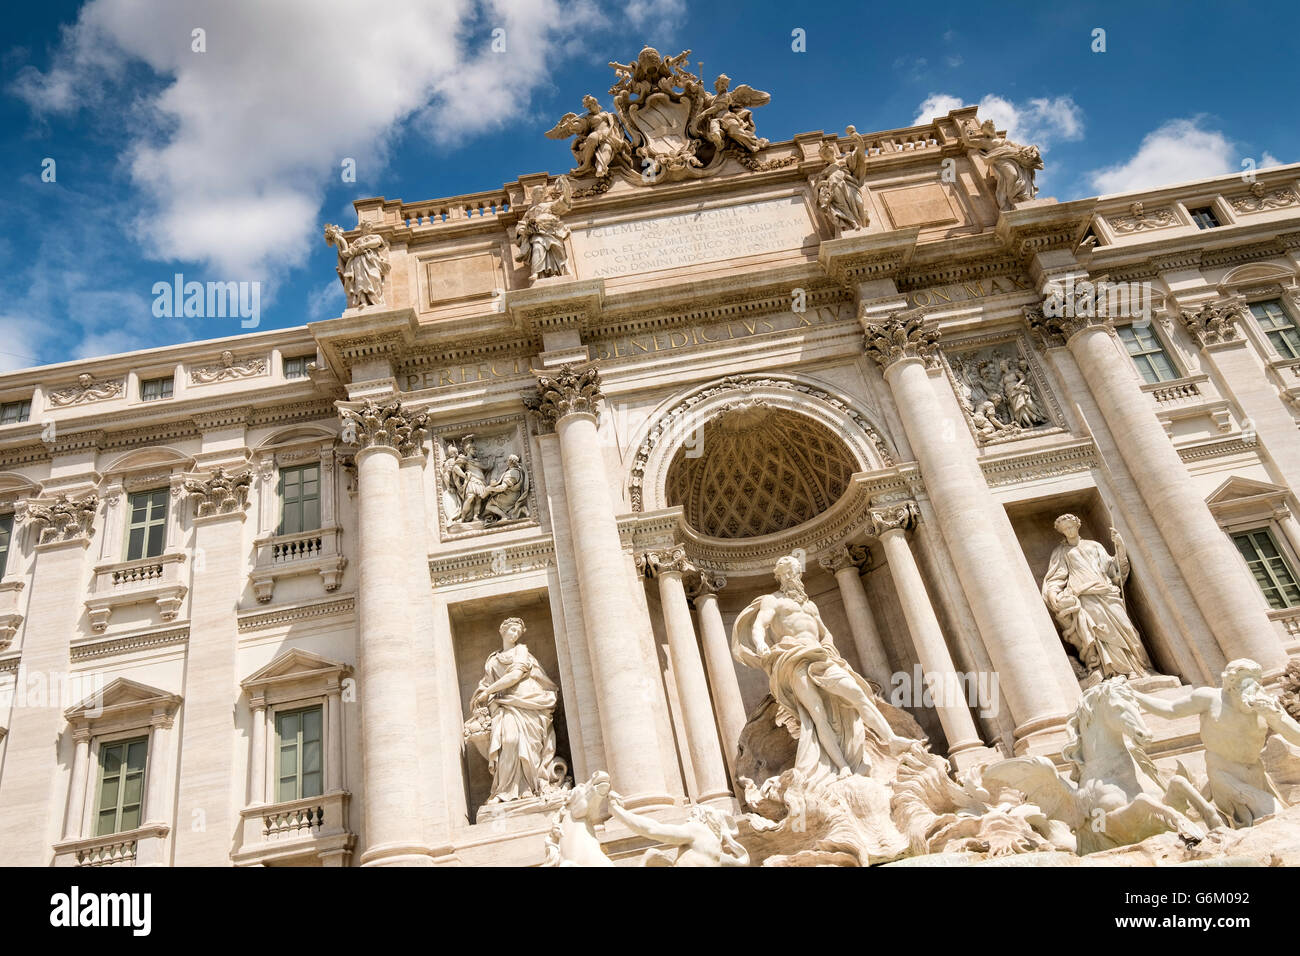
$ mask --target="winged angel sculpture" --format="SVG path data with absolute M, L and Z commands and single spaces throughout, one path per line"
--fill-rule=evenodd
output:
M 733 89 L 728 75 L 717 76 L 712 93 L 705 90 L 702 79 L 685 68 L 691 50 L 667 58 L 647 45 L 632 63 L 609 62 L 617 77 L 609 92 L 614 99 L 614 112 L 604 110 L 594 96 L 583 97 L 586 114 L 568 113 L 545 135 L 554 139 L 574 137 L 571 149 L 577 163 L 569 176 L 592 176 L 605 181 L 613 170 L 622 170 L 632 179 L 646 184 L 712 172 L 720 166 L 727 151 L 746 156 L 769 145 L 756 132 L 751 109 L 769 102 L 771 96 L 742 83 Z

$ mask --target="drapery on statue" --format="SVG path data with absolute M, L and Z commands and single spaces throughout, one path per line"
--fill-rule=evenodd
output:
M 675 853 L 654 848 L 648 849 L 642 858 L 642 866 L 667 867 L 732 867 L 749 865 L 749 853 L 736 839 L 739 831 L 734 818 L 720 808 L 699 804 L 692 804 L 689 817 L 684 823 L 672 824 L 626 810 L 618 793 L 611 791 L 608 796 L 609 806 L 613 816 L 634 832 L 648 839 L 660 841 L 676 849 Z
M 778 559 L 774 571 L 781 589 L 755 600 L 737 617 L 732 630 L 732 653 L 739 662 L 766 671 L 771 692 L 778 704 L 777 719 L 798 741 L 794 768 L 808 781 L 827 774 L 840 777 L 856 774 L 871 776 L 871 750 L 902 754 L 917 742 L 895 734 L 874 702 L 870 685 L 841 658 L 814 602 L 810 600 L 802 584 L 802 569 L 798 558 L 787 556 Z
M 1221 677 L 1222 688 L 1197 687 L 1178 699 L 1171 700 L 1140 693 L 1134 695 L 1145 711 L 1169 718 L 1199 715 L 1201 740 L 1204 745 L 1209 797 L 1235 827 L 1248 827 L 1288 806 L 1266 771 L 1261 755 L 1270 732 L 1274 732 L 1288 742 L 1300 747 L 1300 724 L 1290 717 L 1280 703 L 1264 691 L 1262 667 L 1251 659 L 1238 659 L 1228 663 Z
M 350 243 L 346 239 L 340 226 L 327 224 L 324 230 L 325 240 L 336 247 L 338 254 L 336 271 L 343 285 L 348 309 L 384 304 L 383 280 L 390 270 L 387 240 L 375 233 L 373 224 L 363 220 L 359 225 L 360 235 Z
M 999 209 L 1008 210 L 1014 208 L 1015 203 L 1031 200 L 1036 196 L 1035 171 L 1044 168 L 1038 147 L 1020 145 L 998 135 L 993 120 L 986 120 L 978 126 L 972 118 L 961 127 L 961 140 L 969 148 L 978 149 L 991 168 L 996 182 L 996 198 Z
M 528 207 L 515 228 L 515 237 L 518 250 L 515 261 L 527 263 L 531 279 L 537 279 L 568 274 L 568 255 L 565 244 L 570 231 L 560 218 L 571 209 L 573 200 L 572 188 L 567 176 L 560 176 L 554 183 L 535 187 L 531 190 Z
M 1140 677 L 1152 674 L 1152 664 L 1126 609 L 1122 586 L 1129 573 L 1129 563 L 1124 543 L 1118 532 L 1110 529 L 1115 551 L 1113 558 L 1100 543 L 1079 537 L 1080 518 L 1068 513 L 1057 517 L 1053 527 L 1066 538 L 1053 552 L 1042 586 L 1043 599 L 1061 626 L 1065 640 L 1076 650 L 1083 665 L 1091 672 L 1099 673 L 1103 679 L 1115 676 Z
M 724 73 L 716 77 L 714 94 L 704 94 L 705 105 L 690 126 L 691 131 L 699 133 L 718 150 L 723 150 L 730 142 L 748 152 L 755 152 L 769 145 L 769 140 L 757 136 L 751 108 L 770 103 L 770 95 L 743 84 L 731 90 L 729 77 Z
M 502 458 L 480 455 L 473 434 L 462 437 L 459 449 L 454 442 L 447 441 L 440 467 L 443 514 L 448 523 L 480 523 L 490 525 L 529 517 L 528 501 L 530 482 L 519 455 L 511 453 Z
M 546 135 L 549 139 L 563 139 L 571 136 L 576 137 L 570 147 L 577 163 L 568 175 L 577 177 L 593 172 L 599 178 L 604 178 L 616 163 L 631 164 L 631 146 L 616 114 L 602 109 L 598 100 L 589 94 L 582 99 L 587 114 L 566 113 Z
M 866 174 L 866 151 L 863 139 L 853 126 L 848 126 L 845 134 L 851 145 L 850 153 L 841 155 L 835 143 L 823 140 L 818 153 L 827 166 L 812 180 L 813 191 L 818 205 L 829 224 L 842 230 L 856 230 L 865 228 L 869 223 L 869 212 L 863 196 Z
M 500 626 L 503 649 L 492 654 L 485 663 L 484 674 L 470 700 L 471 715 L 463 730 L 487 760 L 494 779 L 487 803 L 500 803 L 540 796 L 557 789 L 568 771 L 564 761 L 557 759 L 553 715 L 558 700 L 557 688 L 522 640 L 526 628 L 521 618 L 507 618 Z

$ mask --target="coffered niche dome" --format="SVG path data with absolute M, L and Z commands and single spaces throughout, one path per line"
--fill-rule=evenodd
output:
M 687 523 L 700 534 L 720 538 L 744 538 L 779 533 L 815 518 L 843 495 L 856 468 L 852 455 L 828 427 L 803 415 L 755 401 L 727 408 L 704 425 L 694 448 L 680 448 L 668 470 L 666 495 L 669 506 L 682 506 Z

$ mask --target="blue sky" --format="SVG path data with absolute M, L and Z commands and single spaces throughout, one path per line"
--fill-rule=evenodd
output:
M 1261 166 L 1300 161 L 1295 40 L 1300 10 L 1293 0 L 1231 5 L 1194 2 L 1092 4 L 845 2 L 688 3 L 684 0 L 147 0 L 9 5 L 0 57 L 1 260 L 8 280 L 0 304 L 0 370 L 240 333 L 239 319 L 155 318 L 152 285 L 181 272 L 187 280 L 263 282 L 261 330 L 336 316 L 342 307 L 332 251 L 320 238 L 324 221 L 353 226 L 352 198 L 378 195 L 415 201 L 491 189 L 530 171 L 564 172 L 571 163 L 567 146 L 542 134 L 589 91 L 608 103 L 609 59 L 630 61 L 645 42 L 672 54 L 689 47 L 710 81 L 719 72 L 773 94 L 772 103 L 755 111 L 759 133 L 776 142 L 808 130 L 886 131 L 963 104 L 977 104 L 1015 139 L 1043 147 L 1042 194 L 1068 199 L 1238 171 L 1247 157 Z M 343 159 L 356 160 L 356 183 L 341 181 Z M 1091 51 L 1096 28 L 1105 30 L 1105 52 Z M 505 52 L 491 49 L 494 29 L 504 29 Z M 795 29 L 805 30 L 806 51 L 791 49 Z M 203 29 L 203 51 L 195 51 L 195 28 Z M 42 181 L 50 158 L 55 181 Z

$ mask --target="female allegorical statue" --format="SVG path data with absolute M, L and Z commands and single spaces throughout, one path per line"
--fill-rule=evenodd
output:
M 557 775 L 563 777 L 563 764 L 556 759 L 556 739 L 553 726 L 553 713 L 557 703 L 557 685 L 553 683 L 522 640 L 526 627 L 520 618 L 511 617 L 499 626 L 504 648 L 492 654 L 485 663 L 484 675 L 470 700 L 472 715 L 465 725 L 465 734 L 487 759 L 493 779 L 489 803 L 499 803 L 538 796 L 555 789 Z
M 1042 588 L 1043 599 L 1062 627 L 1064 637 L 1077 651 L 1082 662 L 1089 671 L 1099 673 L 1103 679 L 1115 676 L 1142 677 L 1152 674 L 1152 664 L 1125 607 L 1122 585 L 1129 573 L 1129 562 L 1122 538 L 1112 529 L 1111 536 L 1116 550 L 1113 558 L 1099 542 L 1079 537 L 1080 519 L 1072 514 L 1062 514 L 1053 524 L 1065 540 L 1053 551 Z

